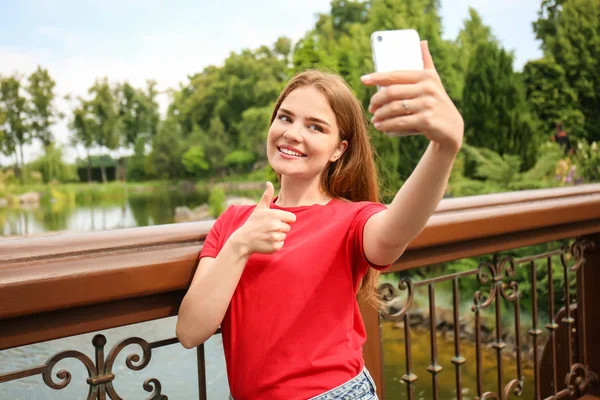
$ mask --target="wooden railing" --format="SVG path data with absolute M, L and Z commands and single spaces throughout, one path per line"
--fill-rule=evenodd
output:
M 600 184 L 566 188 L 528 191 L 443 200 L 425 229 L 387 273 L 393 273 L 474 256 L 491 255 L 475 270 L 421 282 L 402 280 L 396 292 L 409 292 L 418 286 L 428 287 L 432 315 L 430 332 L 435 332 L 435 284 L 444 280 L 457 281 L 468 275 L 476 276 L 482 285 L 491 282 L 491 288 L 474 301 L 473 313 L 495 306 L 502 296 L 508 301 L 518 301 L 518 290 L 512 292 L 510 272 L 522 264 L 528 266 L 535 260 L 555 256 L 574 259 L 564 270 L 576 274 L 577 290 L 570 295 L 577 300 L 574 308 L 566 307 L 567 315 L 550 328 L 555 345 L 560 336 L 562 322 L 575 329 L 568 330 L 568 346 L 561 346 L 561 351 L 544 350 L 545 356 L 536 355 L 536 364 L 535 398 L 579 397 L 595 385 L 600 366 L 600 307 L 596 306 L 600 301 Z M 213 222 L 201 222 L 23 239 L 0 240 L 0 350 L 175 315 L 195 270 L 200 249 Z M 138 370 L 145 367 L 153 348 L 176 344 L 175 337 L 149 343 L 140 338 L 127 339 L 114 346 L 105 359 L 104 354 L 105 338 L 99 334 L 94 340 L 96 362 L 74 351 L 61 352 L 42 365 L 0 375 L 0 383 L 40 374 L 47 385 L 58 389 L 67 385 L 70 378 L 64 372 L 55 383 L 52 369 L 58 360 L 68 357 L 79 359 L 88 368 L 90 392 L 107 394 L 114 399 L 119 398 L 111 383 L 114 378 L 112 367 L 115 358 L 128 344 L 138 344 L 143 351 L 142 359 L 128 358 L 128 367 Z M 383 318 L 408 321 L 412 299 L 407 295 L 403 309 L 381 314 L 364 306 L 363 315 L 369 336 L 365 349 L 365 361 L 377 384 L 380 397 L 385 397 L 381 327 Z M 552 253 L 521 259 L 503 257 L 499 252 L 562 239 L 574 239 L 573 244 Z M 496 393 L 477 393 L 477 397 L 505 399 L 510 391 L 518 391 L 524 383 L 521 375 L 503 385 L 500 377 Z M 436 342 L 432 338 L 430 371 L 434 392 L 441 368 L 436 361 Z M 402 374 L 408 398 L 413 398 L 415 375 L 407 358 L 407 368 Z M 205 399 L 203 349 L 198 347 L 200 397 Z M 458 394 L 461 386 L 460 367 L 465 362 L 458 349 L 454 362 Z M 159 381 L 149 379 L 144 386 L 156 399 L 162 396 Z M 502 374 L 502 332 L 497 332 L 498 369 Z M 381 290 L 387 300 L 397 294 L 389 284 L 383 284 Z M 535 339 L 542 327 L 533 326 L 529 334 Z M 404 337 L 405 348 L 410 356 L 410 338 Z M 554 383 L 550 389 L 544 389 L 549 378 Z M 549 368 L 543 363 L 548 360 L 552 363 Z

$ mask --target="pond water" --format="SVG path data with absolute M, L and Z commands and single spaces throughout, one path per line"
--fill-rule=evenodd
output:
M 117 193 L 107 197 L 98 199 L 90 199 L 83 195 L 75 197 L 74 201 L 62 202 L 42 201 L 38 206 L 0 208 L 0 236 L 12 236 L 33 235 L 46 232 L 61 231 L 81 232 L 99 230 L 106 230 L 173 223 L 175 214 L 175 208 L 179 206 L 185 206 L 193 208 L 207 202 L 208 194 L 198 191 L 163 190 L 147 192 L 127 192 Z

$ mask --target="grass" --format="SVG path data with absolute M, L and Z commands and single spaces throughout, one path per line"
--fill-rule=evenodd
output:
M 121 199 L 134 194 L 138 196 L 150 195 L 171 190 L 175 190 L 189 193 L 193 191 L 201 193 L 207 197 L 213 185 L 221 183 L 239 183 L 264 182 L 269 179 L 268 174 L 263 170 L 246 173 L 239 173 L 221 178 L 205 178 L 191 181 L 177 180 L 164 180 L 137 182 L 130 181 L 128 182 L 114 181 L 103 184 L 98 182 L 58 183 L 45 184 L 41 183 L 27 183 L 23 184 L 15 183 L 4 184 L 0 185 L 0 198 L 5 197 L 10 205 L 18 205 L 18 196 L 25 193 L 34 192 L 39 193 L 42 202 L 56 201 L 63 197 L 73 198 L 79 203 L 89 204 Z M 228 195 L 248 195 L 248 191 L 239 191 L 234 190 L 228 191 Z M 262 188 L 259 193 L 252 193 L 252 198 L 263 194 Z

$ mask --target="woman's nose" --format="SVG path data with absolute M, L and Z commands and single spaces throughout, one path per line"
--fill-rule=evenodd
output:
M 303 140 L 302 134 L 301 130 L 303 129 L 301 125 L 296 123 L 289 126 L 289 127 L 284 133 L 283 135 L 285 139 L 292 141 L 298 142 L 302 142 Z

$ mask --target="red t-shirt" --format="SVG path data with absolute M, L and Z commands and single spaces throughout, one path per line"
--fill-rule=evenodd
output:
M 350 202 L 334 199 L 327 204 L 284 208 L 272 204 L 271 208 L 293 212 L 296 217 L 282 249 L 274 254 L 253 254 L 248 261 L 221 325 L 228 378 L 232 396 L 237 400 L 305 400 L 336 387 L 359 374 L 364 366 L 362 347 L 366 339 L 365 329 L 356 299 L 358 285 L 370 266 L 381 268 L 370 264 L 363 252 L 363 231 L 365 223 L 372 215 L 385 209 L 383 204 L 368 202 Z M 218 218 L 206 239 L 200 257 L 216 257 L 228 237 L 245 222 L 255 206 L 231 206 Z

